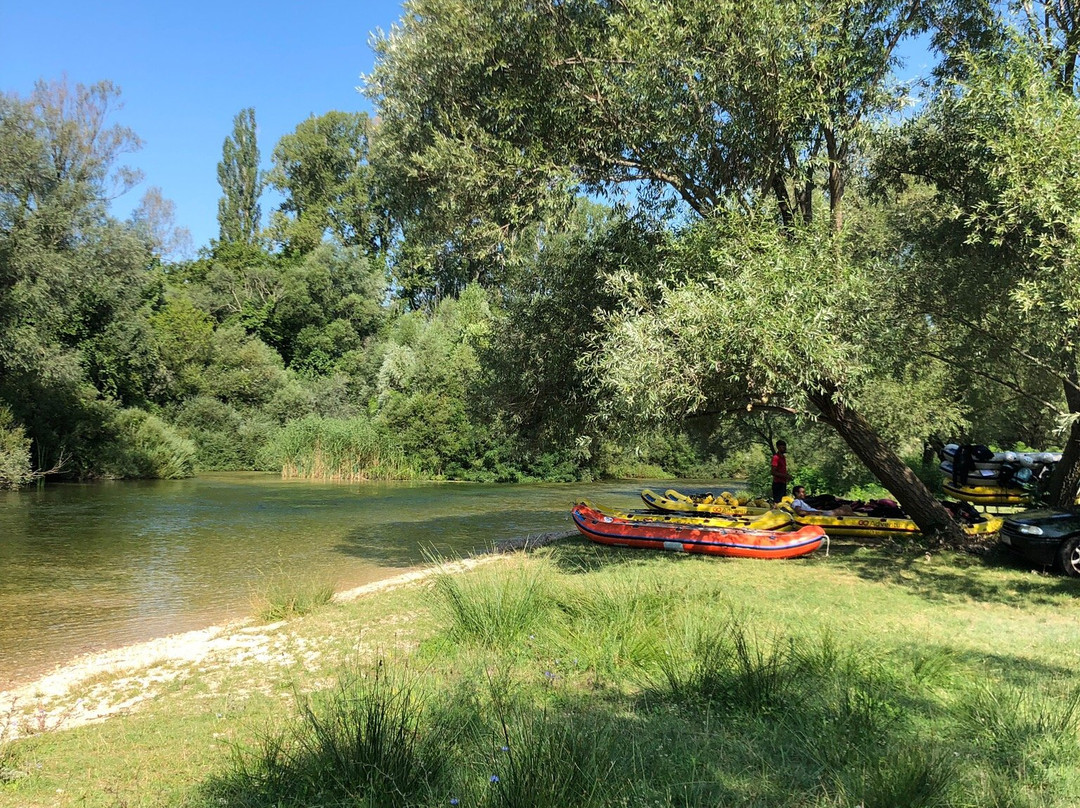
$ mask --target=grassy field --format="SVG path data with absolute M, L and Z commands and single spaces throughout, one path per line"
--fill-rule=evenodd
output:
M 347 604 L 329 605 L 278 626 L 249 628 L 252 644 L 219 656 L 86 683 L 83 698 L 132 696 L 128 713 L 78 728 L 47 720 L 28 737 L 0 748 L 0 806 L 678 806 L 909 808 L 924 806 L 1080 806 L 1080 582 L 1031 572 L 994 558 L 833 545 L 831 553 L 787 562 L 714 559 L 601 548 L 576 538 Z

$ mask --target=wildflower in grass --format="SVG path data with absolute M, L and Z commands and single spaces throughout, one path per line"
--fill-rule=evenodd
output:
M 500 747 L 501 751 L 506 752 L 510 751 L 509 750 L 509 747 L 505 745 Z
M 456 798 L 451 798 L 448 803 L 452 806 L 458 806 L 460 801 Z
M 496 775 L 492 775 L 490 779 L 491 784 L 496 784 L 500 782 L 500 778 Z

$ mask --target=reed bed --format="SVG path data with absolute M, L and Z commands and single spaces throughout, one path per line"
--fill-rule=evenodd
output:
M 355 482 L 374 480 L 415 479 L 418 475 L 391 437 L 363 418 L 343 419 L 322 418 L 313 416 L 288 423 L 276 434 L 265 451 L 266 464 L 282 468 L 282 478 Z

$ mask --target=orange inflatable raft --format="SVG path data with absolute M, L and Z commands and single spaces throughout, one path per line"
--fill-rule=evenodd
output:
M 646 522 L 626 519 L 583 502 L 573 508 L 573 517 L 578 530 L 592 541 L 613 546 L 750 558 L 794 558 L 814 552 L 825 540 L 825 532 L 820 526 L 807 526 L 795 531 L 762 530 L 687 524 L 662 521 Z

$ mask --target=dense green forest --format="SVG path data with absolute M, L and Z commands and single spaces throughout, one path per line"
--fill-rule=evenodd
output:
M 1076 249 L 1080 232 L 1080 107 L 1075 69 L 1080 48 L 1080 14 L 1060 2 L 781 0 L 646 0 L 516 3 L 503 0 L 411 0 L 399 25 L 376 39 L 376 65 L 365 86 L 377 115 L 331 111 L 300 122 L 273 147 L 264 172 L 254 108 L 237 113 L 218 164 L 220 234 L 192 260 L 175 260 L 178 229 L 169 202 L 152 190 L 127 222 L 111 217 L 108 201 L 138 182 L 121 160 L 139 141 L 112 113 L 120 92 L 107 81 L 90 87 L 43 81 L 30 96 L 0 95 L 0 485 L 15 487 L 45 476 L 173 477 L 210 469 L 270 469 L 319 478 L 429 477 L 505 481 L 643 474 L 759 474 L 778 434 L 792 443 L 802 479 L 817 488 L 883 483 L 925 530 L 952 530 L 951 519 L 918 477 L 926 450 L 951 438 L 1011 447 L 1064 447 L 1050 498 L 1069 502 L 1080 484 L 1080 290 Z M 937 57 L 935 74 L 915 86 L 896 80 L 898 48 L 915 37 Z M 283 201 L 263 212 L 267 190 Z

